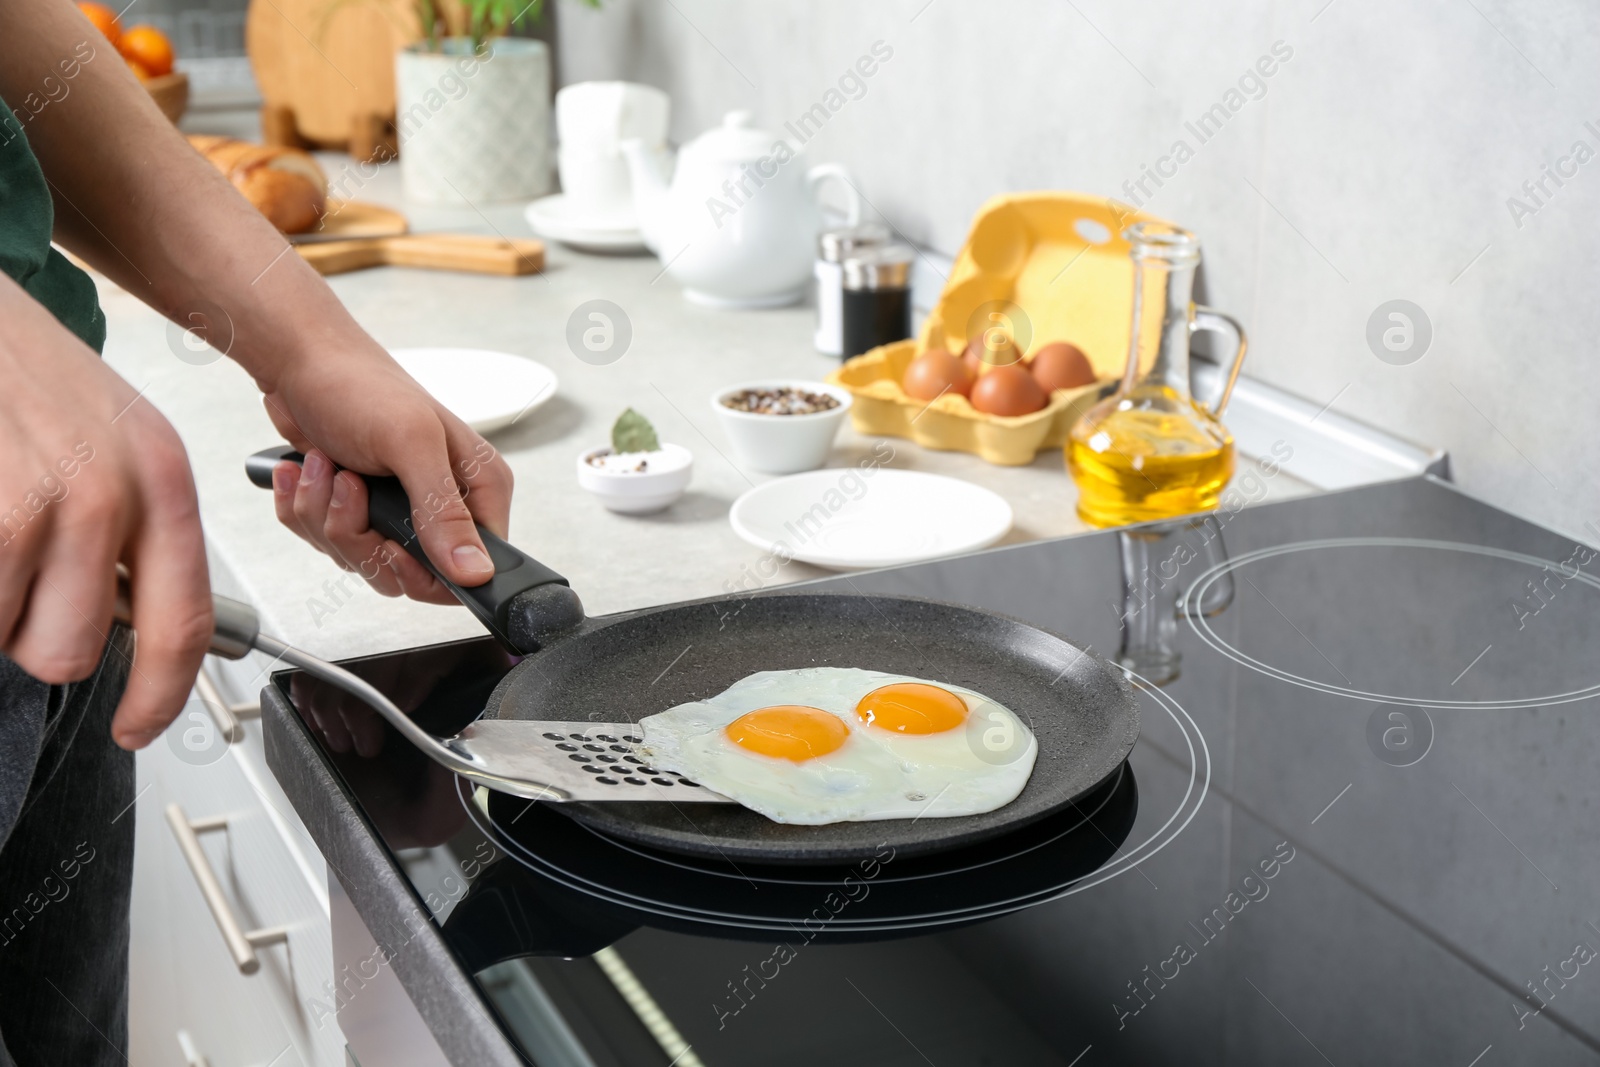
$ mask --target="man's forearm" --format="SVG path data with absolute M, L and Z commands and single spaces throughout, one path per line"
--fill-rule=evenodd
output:
M 140 87 L 115 50 L 68 0 L 30 0 L 0 6 L 0 96 L 22 115 L 24 131 L 48 179 L 56 207 L 55 239 L 167 316 L 184 323 L 213 304 L 225 313 L 232 342 L 229 352 L 270 392 L 282 360 L 288 355 L 339 342 L 350 321 L 331 291 L 286 243 L 283 237 L 207 162 L 191 149 Z M 33 114 L 23 102 L 31 96 L 49 102 Z M 62 62 L 77 61 L 75 77 L 64 81 Z

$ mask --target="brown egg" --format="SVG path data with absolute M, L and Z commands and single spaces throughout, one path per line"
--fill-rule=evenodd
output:
M 1085 354 L 1074 345 L 1064 342 L 1054 342 L 1039 349 L 1029 364 L 1029 369 L 1041 387 L 1047 394 L 1057 389 L 1072 389 L 1091 384 L 1096 381 L 1096 375 Z
M 1044 408 L 1048 401 L 1048 396 L 1023 366 L 1013 365 L 991 367 L 973 386 L 970 399 L 974 409 L 989 414 L 1003 416 L 1016 416 L 1029 414 Z
M 930 402 L 946 392 L 966 396 L 970 393 L 973 383 L 973 376 L 962 361 L 943 349 L 931 349 L 910 362 L 902 379 L 902 388 L 912 398 Z
M 966 348 L 961 358 L 961 362 L 975 381 L 979 377 L 984 366 L 980 355 L 981 347 L 981 341 L 975 339 Z
M 989 368 L 1016 363 L 1022 358 L 1014 341 L 1003 329 L 995 328 L 974 336 L 969 342 L 963 356 L 963 361 L 976 378 Z

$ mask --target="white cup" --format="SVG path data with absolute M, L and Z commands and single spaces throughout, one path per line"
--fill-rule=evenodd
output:
M 633 228 L 637 225 L 633 202 L 630 175 L 625 161 L 620 152 L 583 147 L 571 148 L 564 145 L 558 149 L 557 162 L 561 184 L 568 209 L 574 218 L 596 227 L 612 225 L 622 228 Z
M 555 108 L 559 145 L 557 162 L 567 206 L 574 216 L 599 225 L 636 226 L 629 169 L 619 147 L 623 140 L 639 139 L 652 148 L 665 148 L 670 102 L 666 93 L 653 87 L 625 82 L 586 82 L 567 86 L 556 93 Z

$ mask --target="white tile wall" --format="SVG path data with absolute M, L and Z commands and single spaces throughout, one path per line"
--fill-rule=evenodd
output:
M 975 209 L 994 192 L 1061 187 L 1118 196 L 1181 137 L 1198 144 L 1186 128 L 1280 40 L 1294 53 L 1148 202 L 1149 208 L 1196 230 L 1206 242 L 1208 301 L 1243 318 L 1256 341 L 1248 372 L 1336 410 L 1452 452 L 1456 478 L 1475 493 L 1577 536 L 1600 519 L 1600 452 L 1592 413 L 1600 399 L 1599 305 L 1600 133 L 1600 8 L 1583 0 L 1398 0 L 1219 0 L 1201 5 L 1183 0 L 879 0 L 607 0 L 600 12 L 561 0 L 561 81 L 620 77 L 659 85 L 674 96 L 673 137 L 685 141 L 734 107 L 750 107 L 769 129 L 809 108 L 877 40 L 895 53 L 807 147 L 810 158 L 847 163 L 869 201 L 910 239 L 953 254 Z M 1377 360 L 1366 343 L 1367 320 L 1380 303 L 1399 298 L 1421 305 L 1433 325 L 1433 342 L 1419 361 L 1400 367 Z M 1581 139 L 1595 155 L 1517 226 L 1505 202 Z

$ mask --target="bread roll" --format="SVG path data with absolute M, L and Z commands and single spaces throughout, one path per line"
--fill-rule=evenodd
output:
M 310 155 L 297 149 L 253 144 L 225 137 L 189 136 L 189 143 L 206 158 L 271 222 L 284 234 L 303 233 L 316 225 L 326 211 L 327 181 L 320 167 Z

